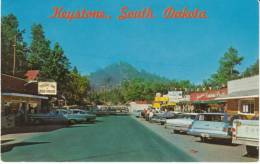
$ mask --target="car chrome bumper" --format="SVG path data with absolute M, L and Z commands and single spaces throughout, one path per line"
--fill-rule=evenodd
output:
M 189 129 L 188 127 L 174 126 L 172 126 L 173 131 L 174 130 L 187 132 Z
M 191 131 L 186 132 L 190 135 L 199 137 L 214 138 L 218 138 L 229 139 L 233 138 L 229 135 L 222 134 L 212 133 L 205 132 Z

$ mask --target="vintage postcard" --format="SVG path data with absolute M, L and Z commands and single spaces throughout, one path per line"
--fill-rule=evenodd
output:
M 36 0 L 1 0 L 1 162 L 257 162 L 259 158 L 259 0 Z

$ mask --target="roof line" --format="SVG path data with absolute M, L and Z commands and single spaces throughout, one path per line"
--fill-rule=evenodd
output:
M 2 73 L 2 75 L 3 75 L 15 78 L 21 80 L 25 81 L 26 83 L 27 81 L 25 79 L 18 77 L 6 74 Z
M 236 99 L 249 98 L 256 98 L 260 96 L 258 95 L 251 95 L 247 96 L 230 96 L 217 98 L 214 100 L 223 100 Z

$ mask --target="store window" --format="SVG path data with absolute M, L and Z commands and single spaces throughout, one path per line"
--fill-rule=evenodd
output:
M 255 108 L 255 101 L 253 100 L 241 100 L 240 103 L 240 111 L 241 113 L 254 114 Z

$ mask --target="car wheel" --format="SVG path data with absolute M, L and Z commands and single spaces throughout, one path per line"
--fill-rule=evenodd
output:
M 202 142 L 205 142 L 205 137 L 200 137 L 200 141 Z
M 71 124 L 75 124 L 76 122 L 76 120 L 70 120 L 69 123 Z
M 209 143 L 209 138 L 205 137 L 200 137 L 201 142 L 207 143 L 208 141 Z
M 87 123 L 91 123 L 95 121 L 92 119 L 87 119 L 86 121 Z
M 180 131 L 174 130 L 172 131 L 176 134 L 180 133 L 178 132 Z
M 248 155 L 257 155 L 258 153 L 257 147 L 251 146 L 246 146 L 246 150 Z

